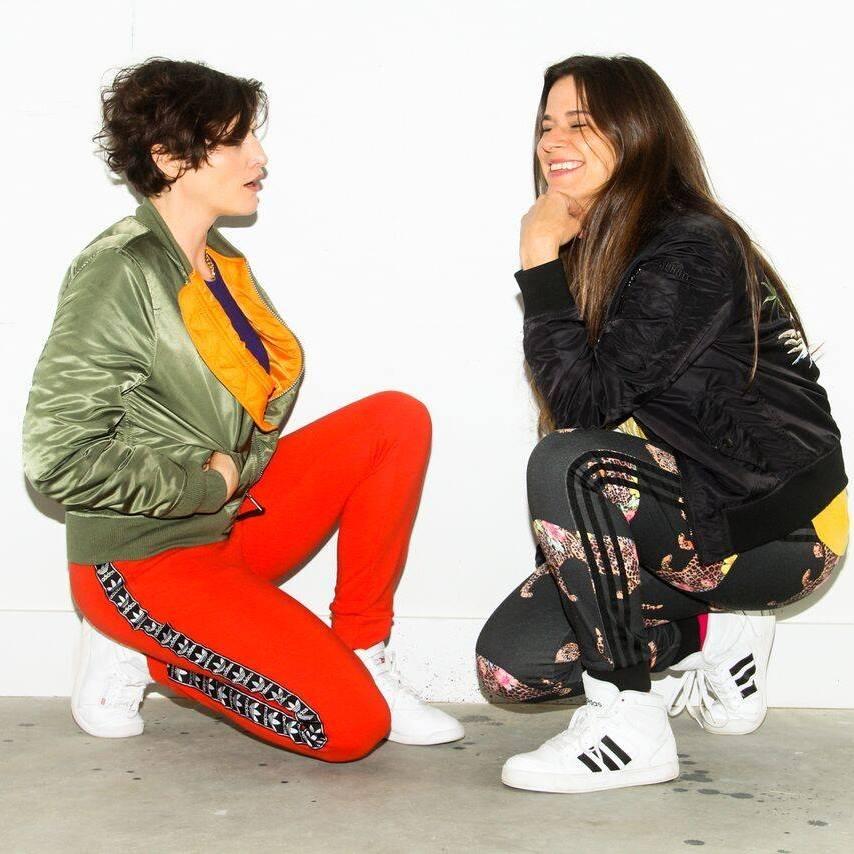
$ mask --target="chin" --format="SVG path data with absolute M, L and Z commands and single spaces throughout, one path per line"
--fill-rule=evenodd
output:
M 257 200 L 253 203 L 244 203 L 241 205 L 235 205 L 225 210 L 220 216 L 231 217 L 251 216 L 257 211 L 258 205 Z

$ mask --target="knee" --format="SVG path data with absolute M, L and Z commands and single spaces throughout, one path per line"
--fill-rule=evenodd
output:
M 527 478 L 529 490 L 556 479 L 565 482 L 568 472 L 579 470 L 573 465 L 591 451 L 600 451 L 608 446 L 614 435 L 610 430 L 573 428 L 565 430 L 553 431 L 541 439 L 530 454 L 527 469 Z
M 417 398 L 405 392 L 393 390 L 389 390 L 376 393 L 365 400 L 377 408 L 380 417 L 386 424 L 390 424 L 395 430 L 408 436 L 419 437 L 425 440 L 429 441 L 432 435 L 432 420 L 427 406 Z
M 504 667 L 498 665 L 495 661 L 499 658 L 498 651 L 507 644 L 502 643 L 499 636 L 501 633 L 496 620 L 489 619 L 480 632 L 475 647 L 475 656 L 478 678 L 481 688 L 487 695 L 507 699 L 519 699 L 520 690 L 522 683 Z M 499 656 L 503 662 L 505 655 Z
M 491 697 L 507 700 L 520 701 L 528 698 L 528 694 L 533 693 L 525 684 L 506 669 L 479 652 L 476 655 L 476 661 L 479 683 L 484 693 Z
M 354 704 L 348 702 L 346 710 L 347 718 L 339 722 L 329 737 L 326 747 L 318 756 L 329 762 L 338 763 L 359 760 L 369 754 L 389 734 L 391 723 L 389 708 L 378 689 L 361 702 Z

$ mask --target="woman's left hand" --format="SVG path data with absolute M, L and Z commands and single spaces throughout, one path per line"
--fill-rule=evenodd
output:
M 539 197 L 523 217 L 521 222 L 520 245 L 521 268 L 525 269 L 554 260 L 558 257 L 560 247 L 576 236 L 582 228 L 580 206 L 569 196 L 559 191 L 550 189 Z

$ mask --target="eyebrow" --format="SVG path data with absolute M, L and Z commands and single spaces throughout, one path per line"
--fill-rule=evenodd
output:
M 578 115 L 589 115 L 588 111 L 582 110 L 574 110 L 568 111 L 564 114 L 567 116 Z M 553 121 L 553 117 L 548 114 L 544 114 L 541 121 Z

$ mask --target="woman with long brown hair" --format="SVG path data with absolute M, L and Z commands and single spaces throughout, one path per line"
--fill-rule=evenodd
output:
M 495 610 L 476 645 L 479 671 L 486 689 L 512 699 L 538 700 L 584 693 L 587 701 L 560 735 L 505 762 L 501 780 L 514 788 L 575 792 L 667 781 L 679 775 L 678 759 L 669 717 L 685 708 L 709 733 L 739 735 L 756 730 L 766 714 L 765 680 L 775 617 L 739 613 L 780 607 L 810 594 L 827 581 L 848 542 L 846 480 L 837 427 L 793 301 L 769 260 L 713 195 L 699 148 L 673 95 L 657 73 L 637 57 L 574 56 L 547 69 L 537 118 L 534 166 L 537 199 L 522 221 L 518 281 L 524 300 L 523 349 L 541 411 L 541 438 L 528 463 L 528 500 L 537 546 L 536 570 Z M 671 702 L 651 691 L 650 672 L 670 668 L 683 675 Z

